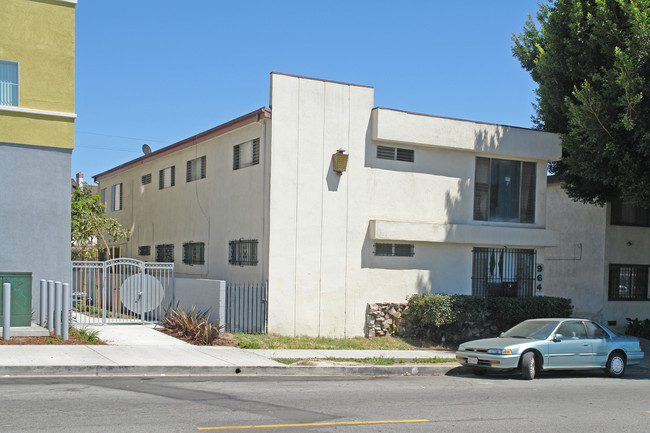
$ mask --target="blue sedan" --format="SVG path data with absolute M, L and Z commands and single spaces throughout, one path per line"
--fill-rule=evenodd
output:
M 587 369 L 602 368 L 611 377 L 623 376 L 626 366 L 640 363 L 644 356 L 639 339 L 635 337 L 619 336 L 598 322 L 584 319 L 566 319 L 550 318 L 526 320 L 495 338 L 475 340 L 461 344 L 456 353 L 456 359 L 462 366 L 470 368 L 475 374 L 480 375 L 492 370 L 519 369 L 524 379 L 533 379 L 537 373 L 543 370 L 564 369 Z

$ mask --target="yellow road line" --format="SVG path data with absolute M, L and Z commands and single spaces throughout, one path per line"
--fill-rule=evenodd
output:
M 215 430 L 238 429 L 272 428 L 289 427 L 323 426 L 352 425 L 384 424 L 401 423 L 415 423 L 430 422 L 430 420 L 424 419 L 416 419 L 414 420 L 391 420 L 375 421 L 339 422 L 317 423 L 287 424 L 263 425 L 230 426 L 210 427 L 199 427 L 198 430 Z

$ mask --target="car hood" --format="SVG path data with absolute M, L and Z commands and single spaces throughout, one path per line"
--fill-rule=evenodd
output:
M 460 345 L 468 349 L 479 349 L 502 348 L 509 347 L 533 342 L 541 340 L 534 340 L 522 338 L 489 338 L 487 339 L 483 339 L 470 341 Z

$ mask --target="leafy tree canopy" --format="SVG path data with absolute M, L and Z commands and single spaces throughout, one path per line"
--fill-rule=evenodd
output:
M 513 53 L 537 84 L 534 122 L 539 129 L 561 134 L 563 156 L 561 161 L 552 163 L 550 170 L 560 177 L 569 196 L 576 200 L 600 205 L 617 198 L 631 204 L 650 209 L 650 0 L 548 0 L 537 13 L 537 25 L 529 16 L 522 33 L 513 36 Z
M 130 231 L 122 227 L 118 221 L 105 215 L 104 206 L 98 194 L 93 194 L 88 186 L 81 187 L 75 186 L 72 192 L 71 203 L 71 242 L 74 258 L 90 258 L 95 256 L 98 250 L 109 249 L 104 236 L 105 232 L 115 242 L 128 236 Z M 102 244 L 97 243 L 100 239 Z

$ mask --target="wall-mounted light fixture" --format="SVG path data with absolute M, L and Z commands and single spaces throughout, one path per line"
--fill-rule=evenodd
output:
M 343 149 L 339 149 L 332 157 L 333 161 L 333 170 L 336 174 L 340 176 L 344 172 L 346 171 L 348 159 L 349 154 L 345 154 Z

